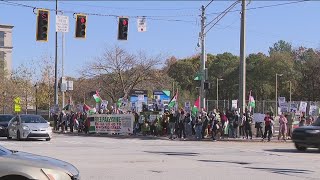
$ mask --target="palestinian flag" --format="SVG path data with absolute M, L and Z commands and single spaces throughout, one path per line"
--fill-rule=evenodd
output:
M 93 97 L 95 99 L 96 103 L 100 103 L 102 100 L 100 96 L 98 95 L 100 94 L 94 94 Z
M 175 95 L 170 101 L 168 105 L 168 106 L 170 109 L 174 107 L 176 105 L 178 93 L 175 94 Z
M 62 109 L 67 111 L 71 110 L 71 106 L 72 105 L 68 104 Z
M 83 111 L 86 112 L 90 110 L 91 109 L 93 109 L 91 107 L 85 104 L 83 106 Z
M 191 114 L 194 116 L 196 116 L 200 108 L 200 95 L 195 102 L 193 107 L 191 111 Z
M 120 107 L 121 107 L 123 100 L 123 98 L 119 98 L 117 102 L 117 106 Z

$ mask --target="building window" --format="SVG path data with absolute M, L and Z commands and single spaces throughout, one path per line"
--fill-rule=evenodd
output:
M 3 47 L 4 45 L 4 37 L 5 33 L 2 31 L 0 31 L 0 47 Z

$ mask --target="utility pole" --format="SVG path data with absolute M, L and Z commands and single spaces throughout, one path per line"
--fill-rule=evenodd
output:
M 206 79 L 205 70 L 206 55 L 205 48 L 205 18 L 206 20 L 205 13 L 205 8 L 206 7 L 202 6 L 201 23 L 201 30 L 200 34 L 201 44 L 201 64 L 200 69 L 201 79 L 200 96 L 200 109 L 205 108 L 205 96 L 204 87 L 204 83 Z
M 64 52 L 65 44 L 65 40 L 64 31 L 62 34 L 62 59 L 61 57 L 62 63 L 62 79 L 64 76 Z M 66 107 L 65 106 L 65 93 L 66 92 L 62 91 L 62 108 Z
M 55 80 L 54 87 L 55 85 L 54 90 L 54 103 L 56 107 L 58 104 L 58 75 L 57 71 L 58 67 L 58 62 L 57 51 L 58 47 L 57 34 L 57 30 L 55 33 Z M 56 14 L 57 16 L 58 8 L 58 0 L 56 0 L 56 9 L 55 7 Z
M 240 43 L 240 71 L 239 96 L 240 110 L 240 114 L 242 118 L 244 111 L 245 113 L 245 109 L 246 87 L 246 68 L 245 49 L 245 39 L 246 41 L 245 34 L 246 36 L 245 31 L 246 28 L 245 23 L 245 13 L 246 1 L 244 0 L 242 0 L 241 22 Z

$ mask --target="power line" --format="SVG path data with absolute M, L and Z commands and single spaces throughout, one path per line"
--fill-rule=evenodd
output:
M 221 19 L 227 14 L 228 14 L 231 9 L 235 7 L 238 3 L 239 2 L 241 2 L 237 0 L 236 2 L 235 2 L 230 6 L 221 14 L 216 17 L 219 17 L 219 19 L 204 33 L 207 34 Z M 205 26 L 207 26 L 212 22 L 214 21 L 211 21 L 210 23 Z M 221 17 L 218 16 L 223 15 Z
M 204 8 L 205 9 L 215 0 L 211 0 Z
M 235 6 L 235 5 L 239 3 L 239 0 L 237 0 L 237 1 L 233 3 L 227 8 L 216 17 L 204 26 L 206 27 L 209 26 L 211 23 L 220 18 L 221 15 L 225 16 L 223 15 L 227 13 Z
M 63 4 L 64 4 L 80 6 L 91 7 L 96 7 L 110 9 L 128 10 L 134 10 L 151 11 L 176 11 L 191 10 L 195 10 L 198 8 L 162 8 L 164 9 L 160 8 L 136 8 L 120 7 L 111 7 L 96 5 L 81 4 L 65 2 L 59 2 Z
M 248 8 L 245 10 L 253 10 L 267 8 L 281 6 L 287 5 L 300 3 L 305 2 L 312 1 L 310 0 L 299 0 L 301 1 L 296 1 L 284 3 L 281 3 L 269 5 L 260 6 Z M 206 14 L 207 15 L 214 15 L 222 13 L 223 12 L 215 12 Z M 241 10 L 231 10 L 233 11 L 228 11 L 231 12 L 241 12 Z

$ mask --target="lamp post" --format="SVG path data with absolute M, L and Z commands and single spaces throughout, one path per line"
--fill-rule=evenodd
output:
M 1 94 L 3 94 L 3 114 L 5 114 L 5 103 L 6 105 L 5 99 L 6 95 L 6 91 L 5 91 Z
M 292 97 L 292 83 L 290 79 L 289 81 L 286 82 L 289 83 L 289 102 L 290 100 L 289 105 L 289 113 L 291 111 L 291 107 Z
M 35 106 L 36 104 L 36 116 L 38 113 L 38 96 L 37 98 L 38 94 L 38 85 L 37 82 L 34 86 L 35 88 L 35 92 L 36 102 Z
M 278 76 L 282 76 L 284 74 L 277 74 L 276 72 L 276 85 L 275 90 L 276 100 L 276 104 L 275 108 L 276 106 L 275 117 L 277 117 L 278 113 L 278 96 L 277 92 L 278 88 Z
M 216 107 L 218 111 L 218 109 L 219 101 L 218 103 L 219 99 L 219 81 L 220 81 L 224 80 L 222 79 L 217 78 L 216 82 L 217 80 L 216 84 L 217 82 L 217 88 L 216 92 L 217 90 L 216 95 L 217 98 L 216 103 Z

